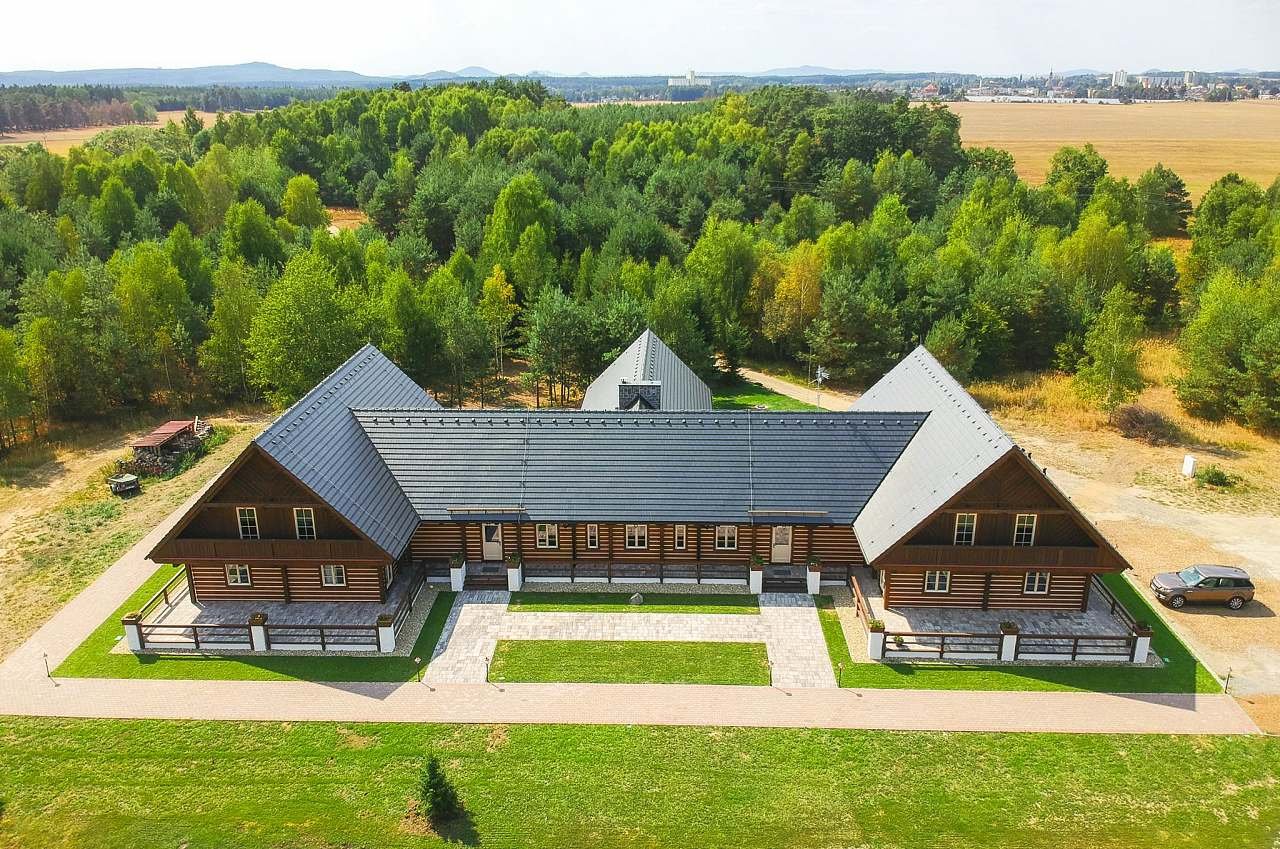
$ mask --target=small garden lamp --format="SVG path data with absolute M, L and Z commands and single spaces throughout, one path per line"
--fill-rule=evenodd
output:
M 415 656 L 413 659 L 416 669 L 416 676 L 418 683 L 422 682 L 421 656 Z

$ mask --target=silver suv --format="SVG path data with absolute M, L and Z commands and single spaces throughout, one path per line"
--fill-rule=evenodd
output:
M 1153 578 L 1150 585 L 1159 600 L 1170 607 L 1179 609 L 1189 602 L 1222 603 L 1233 610 L 1238 610 L 1254 598 L 1254 586 L 1245 571 L 1239 568 L 1219 565 L 1197 564 L 1177 572 L 1160 573 Z

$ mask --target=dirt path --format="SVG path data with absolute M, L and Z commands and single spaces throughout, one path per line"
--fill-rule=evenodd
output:
M 808 387 L 800 386 L 789 381 L 758 371 L 744 367 L 739 367 L 738 372 L 745 379 L 759 384 L 770 390 L 827 410 L 842 412 L 847 411 L 856 398 L 855 396 L 825 390 L 819 391 Z

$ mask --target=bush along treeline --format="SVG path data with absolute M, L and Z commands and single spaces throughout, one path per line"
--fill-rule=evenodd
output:
M 343 91 L 333 98 L 202 123 L 194 114 L 163 129 L 123 127 L 61 157 L 33 145 L 0 159 L 0 415 L 44 420 L 90 416 L 118 407 L 201 397 L 295 399 L 364 341 L 372 341 L 450 404 L 487 399 L 507 353 L 522 354 L 538 401 L 567 402 L 642 328 L 649 325 L 703 376 L 751 357 L 811 359 L 850 383 L 870 382 L 917 342 L 927 344 L 961 379 L 1049 367 L 1077 373 L 1085 393 L 1111 409 L 1136 391 L 1136 338 L 1150 331 L 1183 332 L 1190 371 L 1179 391 L 1190 410 L 1270 426 L 1280 418 L 1276 291 L 1280 186 L 1267 192 L 1230 174 L 1212 188 L 1193 215 L 1182 180 L 1158 165 L 1134 182 L 1108 176 L 1106 162 L 1090 147 L 1059 150 L 1042 187 L 1020 182 L 1005 151 L 960 148 L 958 116 L 943 108 L 779 85 L 693 105 L 570 107 L 535 82 L 502 81 L 417 90 Z M 370 224 L 331 235 L 326 206 L 363 208 Z M 1185 232 L 1195 241 L 1184 274 L 1157 238 Z

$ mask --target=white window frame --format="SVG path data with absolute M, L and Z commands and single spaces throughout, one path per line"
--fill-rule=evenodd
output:
M 1046 595 L 1049 593 L 1051 581 L 1051 573 L 1047 571 L 1031 571 L 1024 574 L 1024 580 L 1023 593 L 1027 595 Z
M 559 545 L 558 538 L 558 525 L 553 523 L 537 523 L 535 527 L 535 543 L 537 548 L 542 549 L 558 549 Z
M 327 587 L 347 587 L 347 577 L 344 564 L 321 564 L 320 569 L 322 586 Z
M 236 511 L 239 535 L 241 539 L 248 539 L 255 540 L 260 539 L 260 528 L 255 507 L 237 507 Z M 252 533 L 246 533 L 246 519 L 252 524 Z
M 971 512 L 962 512 L 956 514 L 953 532 L 953 544 L 958 546 L 962 545 L 967 546 L 973 546 L 976 542 L 976 533 L 978 521 L 978 514 Z M 969 526 L 969 537 L 968 541 L 961 541 L 961 520 L 966 517 L 972 520 Z
M 673 526 L 673 549 L 683 551 L 687 549 L 687 525 L 683 524 L 677 524 Z
M 715 531 L 715 550 L 720 551 L 736 551 L 738 548 L 738 529 L 736 525 L 717 525 Z
M 625 548 L 629 550 L 644 550 L 648 548 L 647 539 L 647 524 L 627 524 L 625 527 Z
M 225 571 L 226 583 L 228 587 L 253 587 L 252 579 L 251 567 L 246 564 L 225 564 Z M 242 574 L 244 580 L 239 580 Z
M 949 594 L 951 573 L 946 570 L 929 570 L 924 573 L 922 585 L 923 592 L 933 594 Z
M 293 508 L 295 531 L 296 538 L 300 540 L 313 540 L 317 539 L 317 533 L 314 508 L 309 507 Z M 309 523 L 309 535 L 304 535 L 303 531 L 303 527 L 299 520 L 305 517 Z
M 1034 546 L 1037 531 L 1038 521 L 1038 514 L 1024 513 L 1016 514 L 1013 529 L 1012 545 L 1024 547 Z M 1029 520 L 1029 529 L 1023 525 L 1025 520 Z
M 585 535 L 586 539 L 586 547 L 590 550 L 595 550 L 599 549 L 599 525 L 595 523 L 588 523 L 586 527 Z

